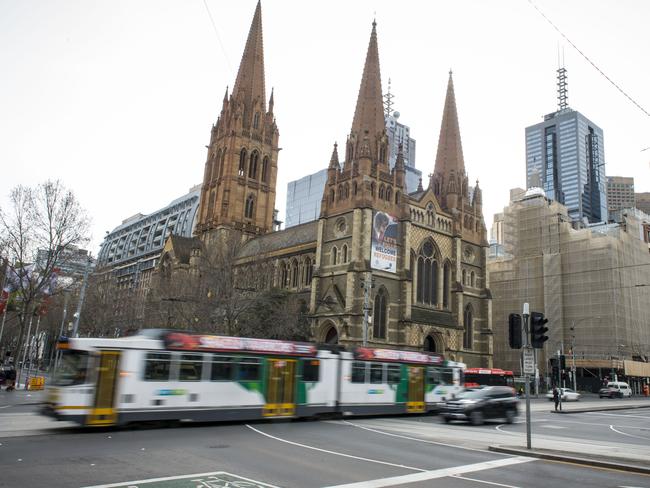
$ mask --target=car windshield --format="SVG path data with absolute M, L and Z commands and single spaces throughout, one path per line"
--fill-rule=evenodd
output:
M 477 389 L 473 389 L 471 390 L 467 390 L 457 395 L 457 399 L 472 399 L 483 398 L 485 395 L 485 390 Z
M 52 384 L 56 386 L 68 386 L 81 384 L 85 383 L 87 379 L 89 359 L 89 354 L 84 351 L 76 351 L 71 350 L 67 351 L 63 351 L 63 353 L 55 375 Z

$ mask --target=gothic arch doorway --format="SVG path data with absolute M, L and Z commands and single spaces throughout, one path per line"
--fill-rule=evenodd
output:
M 425 339 L 424 343 L 423 348 L 425 352 L 438 352 L 437 349 L 436 343 L 434 339 L 431 335 L 428 335 Z
M 325 343 L 330 344 L 338 344 L 338 333 L 335 327 L 331 326 L 327 331 L 325 335 Z

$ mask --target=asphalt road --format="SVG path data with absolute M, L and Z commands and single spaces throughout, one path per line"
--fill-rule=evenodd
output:
M 353 488 L 371 488 L 383 486 L 428 487 L 543 487 L 570 486 L 609 487 L 615 486 L 650 487 L 650 477 L 616 470 L 607 470 L 498 454 L 481 448 L 485 439 L 516 435 L 520 425 L 507 426 L 511 433 L 499 432 L 498 423 L 475 427 L 462 425 L 442 426 L 436 417 L 394 417 L 390 418 L 324 421 L 268 422 L 232 424 L 192 425 L 175 428 L 84 431 L 74 429 L 54 430 L 51 434 L 0 438 L 0 487 L 81 487 L 218 472 L 230 473 L 212 475 L 213 481 L 195 481 L 209 479 L 210 475 L 197 475 L 190 478 L 121 485 L 135 487 L 172 487 L 251 488 L 257 486 L 308 488 L 342 486 Z M 585 414 L 560 415 L 539 413 L 569 421 L 586 418 L 595 420 L 579 424 L 562 424 L 573 432 L 602 434 L 589 423 L 606 425 L 600 418 Z M 649 418 L 628 417 L 615 424 L 630 423 L 626 428 L 646 428 Z M 431 433 L 446 432 L 448 439 L 455 431 L 457 442 L 438 442 Z M 233 482 L 236 476 L 254 481 Z M 647 410 L 635 410 L 639 417 L 650 417 L 639 413 Z M 635 430 L 623 431 L 629 433 L 646 432 Z M 30 412 L 21 412 L 27 420 Z M 625 441 L 643 441 L 629 437 Z M 535 423 L 538 430 L 544 422 Z

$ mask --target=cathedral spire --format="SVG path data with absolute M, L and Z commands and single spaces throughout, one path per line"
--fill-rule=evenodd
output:
M 452 171 L 458 176 L 462 177 L 465 173 L 464 161 L 458 119 L 452 74 L 450 69 L 446 96 L 440 133 L 434 172 L 448 177 Z
M 340 169 L 338 153 L 337 148 L 338 146 L 336 142 L 335 142 L 333 147 L 333 151 L 331 156 L 329 168 L 338 170 L 339 169 Z
M 376 27 L 376 22 L 373 21 L 371 34 L 354 116 L 351 133 L 355 135 L 361 142 L 366 134 L 370 139 L 373 143 L 375 138 L 382 134 L 385 129 L 384 112 L 381 83 Z
M 266 112 L 265 106 L 266 104 L 264 74 L 264 64 L 261 7 L 261 1 L 258 1 L 252 23 L 250 29 L 234 87 L 232 93 L 233 99 L 244 103 L 244 112 L 250 114 L 255 103 L 260 104 L 256 109 L 263 113 Z

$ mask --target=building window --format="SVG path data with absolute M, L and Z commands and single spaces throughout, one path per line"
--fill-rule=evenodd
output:
M 463 345 L 464 349 L 471 350 L 473 347 L 473 315 L 471 305 L 469 305 L 465 308 L 464 315 L 464 326 Z
M 331 263 L 332 265 L 336 265 L 337 264 L 338 252 L 337 246 L 336 248 L 335 245 L 332 249 L 331 254 Z
M 248 177 L 252 179 L 256 179 L 257 177 L 258 162 L 259 154 L 256 150 L 251 153 L 250 159 Z
M 286 263 L 282 262 L 280 266 L 280 287 L 283 288 L 287 287 L 288 283 L 288 272 L 287 268 Z
M 297 260 L 294 259 L 291 266 L 292 283 L 292 287 L 297 289 L 299 281 L 298 268 L 298 264 Z
M 253 126 L 254 129 L 258 129 L 259 128 L 260 114 L 259 112 L 254 113 Z
M 245 217 L 251 219 L 253 218 L 254 214 L 254 199 L 253 195 L 249 195 L 246 201 L 245 206 Z
M 238 172 L 238 176 L 244 176 L 245 172 L 246 162 L 247 156 L 247 152 L 245 148 L 242 148 L 240 154 L 240 158 Z
M 261 176 L 262 182 L 267 183 L 268 183 L 268 164 L 269 160 L 268 157 L 264 157 L 262 165 L 262 172 Z
M 373 337 L 376 339 L 385 339 L 386 335 L 387 307 L 387 296 L 383 288 L 380 289 L 375 298 L 373 316 Z
M 342 263 L 347 263 L 348 261 L 348 249 L 347 245 L 344 244 L 342 248 Z
M 443 285 L 443 308 L 448 309 L 449 307 L 449 302 L 450 280 L 451 270 L 450 263 L 446 262 L 444 266 Z
M 353 185 L 353 195 L 356 196 L 358 191 L 358 189 L 357 182 L 354 182 Z
M 420 303 L 429 305 L 436 306 L 438 302 L 438 261 L 436 258 L 436 251 L 432 241 L 426 240 L 422 246 L 417 261 L 416 301 Z
M 392 198 L 392 191 L 391 187 L 388 187 L 386 191 L 386 200 L 389 202 L 391 202 Z
M 399 204 L 400 202 L 400 192 L 398 191 L 396 191 L 395 196 L 395 204 Z
M 312 278 L 313 271 L 312 262 L 310 258 L 307 258 L 304 263 L 304 286 L 310 286 Z
M 384 186 L 382 183 L 379 188 L 379 195 L 378 195 L 380 199 L 384 199 L 384 195 L 385 189 L 384 191 Z
M 335 192 L 334 189 L 331 189 L 330 192 L 330 199 L 329 197 L 330 203 L 334 203 L 335 196 Z

